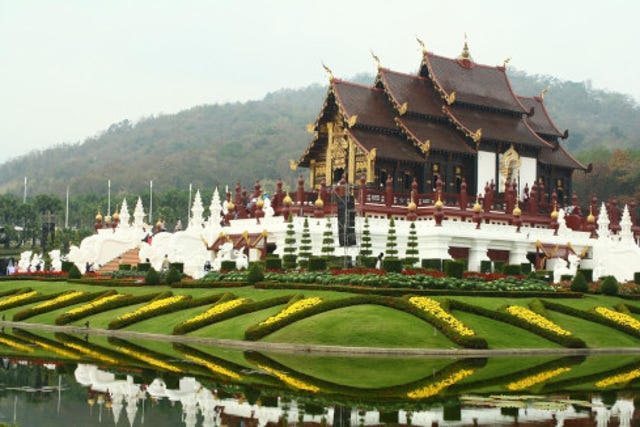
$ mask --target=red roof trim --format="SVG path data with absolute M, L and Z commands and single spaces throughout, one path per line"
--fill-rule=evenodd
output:
M 346 133 L 348 133 L 349 137 L 352 138 L 355 143 L 363 152 L 368 154 L 369 152 L 362 144 L 353 134 L 350 129 L 346 129 Z
M 554 145 L 545 140 L 538 135 L 530 126 L 525 118 L 522 118 L 521 120 L 525 126 L 530 132 L 534 137 L 546 146 L 551 147 L 555 146 Z
M 563 145 L 558 144 L 558 149 L 560 150 L 566 155 L 573 161 L 578 165 L 579 165 L 582 170 L 587 171 L 588 169 L 589 168 L 585 166 L 572 155 L 561 146 Z

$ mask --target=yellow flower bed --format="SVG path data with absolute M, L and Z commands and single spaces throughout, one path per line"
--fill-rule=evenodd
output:
M 73 299 L 77 297 L 85 294 L 85 292 L 80 291 L 76 291 L 61 295 L 53 299 L 44 302 L 33 307 L 33 309 L 40 309 L 50 307 L 67 301 Z
M 565 330 L 548 319 L 522 306 L 507 306 L 507 312 L 529 323 L 550 331 L 558 335 L 566 336 L 570 336 L 571 332 Z
M 247 302 L 249 300 L 244 298 L 236 299 L 215 305 L 203 313 L 200 314 L 184 321 L 183 324 L 188 324 L 208 319 L 228 311 L 241 305 Z
M 115 365 L 119 362 L 115 359 L 101 353 L 84 346 L 76 343 L 71 342 L 69 343 L 65 343 L 66 346 L 92 358 L 92 359 Z
M 260 326 L 265 326 L 274 323 L 292 315 L 293 314 L 305 310 L 318 304 L 322 302 L 322 299 L 319 297 L 313 297 L 309 298 L 306 298 L 296 302 L 278 313 L 278 314 L 270 317 L 264 321 L 258 324 Z
M 215 373 L 223 375 L 237 380 L 241 380 L 242 378 L 240 375 L 230 370 L 218 365 L 201 358 L 187 354 L 184 354 L 186 358 L 206 367 L 211 371 Z
M 31 347 L 23 344 L 10 339 L 9 338 L 0 336 L 0 344 L 4 344 L 6 346 L 22 352 L 32 352 L 35 350 Z
M 100 298 L 98 300 L 92 301 L 79 307 L 73 309 L 66 312 L 65 314 L 72 315 L 79 314 L 107 304 L 115 300 L 117 300 L 127 297 L 123 294 L 114 294 L 116 295 L 111 295 Z
M 115 321 L 120 321 L 127 320 L 131 318 L 135 318 L 147 313 L 155 311 L 160 310 L 166 307 L 174 304 L 183 300 L 188 297 L 184 295 L 176 295 L 174 296 L 165 298 L 152 302 L 137 309 L 132 312 L 126 313 L 118 317 Z
M 137 359 L 145 362 L 150 365 L 169 371 L 178 373 L 182 371 L 178 368 L 155 358 L 140 352 L 135 351 L 124 347 L 118 346 L 114 346 L 117 350 L 123 353 L 131 356 Z
M 612 310 L 605 307 L 595 307 L 595 312 L 602 316 L 619 324 L 625 326 L 630 327 L 636 330 L 640 331 L 640 321 L 629 315 Z
M 595 386 L 602 388 L 604 388 L 615 384 L 619 384 L 626 383 L 639 377 L 640 377 L 640 369 L 634 369 L 634 370 L 624 373 L 608 377 L 595 383 Z
M 471 369 L 461 369 L 443 380 L 438 382 L 412 391 L 407 393 L 407 397 L 414 399 L 424 399 L 435 395 L 444 389 L 459 382 L 465 378 L 472 375 L 476 370 Z
M 4 307 L 15 303 L 21 301 L 28 299 L 38 294 L 38 292 L 36 291 L 31 291 L 29 292 L 20 294 L 13 296 L 7 297 L 1 300 L 0 301 L 0 310 Z
M 515 391 L 525 389 L 533 386 L 537 384 L 545 382 L 552 378 L 553 378 L 567 372 L 571 371 L 571 368 L 565 367 L 546 371 L 525 378 L 521 380 L 508 384 L 507 387 L 510 391 Z
M 33 342 L 40 347 L 44 349 L 55 353 L 64 357 L 66 357 L 72 359 L 80 359 L 80 356 L 79 356 L 75 353 L 47 344 L 49 343 L 38 341 L 39 340 L 34 340 Z
M 315 393 L 319 392 L 320 388 L 316 386 L 309 384 L 291 377 L 279 371 L 263 365 L 259 365 L 259 368 L 275 376 L 288 385 L 297 389 L 308 391 Z
M 449 313 L 445 311 L 437 301 L 426 297 L 409 297 L 409 302 L 420 309 L 447 323 L 450 327 L 462 336 L 471 336 L 475 335 L 475 331 L 465 325 Z

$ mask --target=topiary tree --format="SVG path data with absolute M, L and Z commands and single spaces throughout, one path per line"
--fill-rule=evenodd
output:
M 614 296 L 618 294 L 618 282 L 614 276 L 606 276 L 602 282 L 600 288 L 601 293 L 605 295 Z
M 573 278 L 570 287 L 571 291 L 584 293 L 588 292 L 588 284 L 586 279 L 582 271 L 578 270 L 576 274 Z
M 249 270 L 247 274 L 247 280 L 250 285 L 254 285 L 254 284 L 264 280 L 264 273 L 262 267 L 259 263 L 255 262 L 250 264 Z
M 146 272 L 145 279 L 144 283 L 147 285 L 156 285 L 160 284 L 160 277 L 157 271 L 152 267 Z
M 312 255 L 312 245 L 311 234 L 310 234 L 308 218 L 305 218 L 304 220 L 299 249 L 298 254 L 298 260 L 307 264 Z
M 288 223 L 287 228 L 285 240 L 284 239 L 285 246 L 283 250 L 283 269 L 292 269 L 296 267 L 296 254 L 297 250 L 296 245 L 296 234 L 293 223 L 291 214 L 290 214 Z
M 68 277 L 71 279 L 80 279 L 82 276 L 81 272 L 75 264 L 72 264 L 69 270 Z
M 385 253 L 388 258 L 397 258 L 398 253 L 397 248 L 397 239 L 395 226 L 395 222 L 392 217 L 389 222 L 389 226 L 387 234 L 386 249 Z
M 323 233 L 322 247 L 321 252 L 324 257 L 331 257 L 335 250 L 335 243 L 333 235 L 331 220 L 328 216 L 327 218 L 325 227 L 325 231 Z
M 405 253 L 405 264 L 409 266 L 413 266 L 420 261 L 419 257 L 418 245 L 418 241 L 415 223 L 416 222 L 412 221 L 410 226 L 407 244 L 407 247 Z
M 367 217 L 365 217 L 362 234 L 361 239 L 361 246 L 359 254 L 362 257 L 370 257 L 373 255 L 371 239 L 369 222 Z
M 182 280 L 182 275 L 179 270 L 175 268 L 171 268 L 167 274 L 166 277 L 166 282 L 167 284 L 178 283 Z

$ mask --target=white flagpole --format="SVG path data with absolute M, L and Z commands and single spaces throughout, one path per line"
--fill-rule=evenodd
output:
M 66 202 L 65 221 L 65 229 L 68 229 L 68 225 L 69 209 L 69 186 L 67 186 L 66 193 Z
M 23 200 L 23 204 L 26 203 L 27 191 L 27 178 L 25 175 L 24 180 L 24 187 Z
M 107 213 L 110 217 L 111 213 L 111 182 L 109 178 L 108 183 L 108 213 Z
M 149 220 L 149 225 L 152 226 L 153 226 L 153 218 L 152 214 L 153 210 L 153 189 L 152 180 L 150 180 L 150 193 Z
M 188 219 L 190 222 L 191 216 L 191 208 L 192 190 L 192 185 L 190 182 L 189 187 L 189 194 L 188 211 Z

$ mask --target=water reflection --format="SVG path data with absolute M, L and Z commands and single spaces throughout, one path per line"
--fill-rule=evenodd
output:
M 266 354 L 164 343 L 134 342 L 114 338 L 84 337 L 17 330 L 0 336 L 0 346 L 6 353 L 0 373 L 0 423 L 16 423 L 20 426 L 98 426 L 102 425 L 211 427 L 362 426 L 394 425 L 431 427 L 436 426 L 630 426 L 640 421 L 634 402 L 640 370 L 640 359 L 632 356 L 596 357 L 542 357 L 462 360 L 417 358 L 403 359 L 338 357 L 282 354 Z

